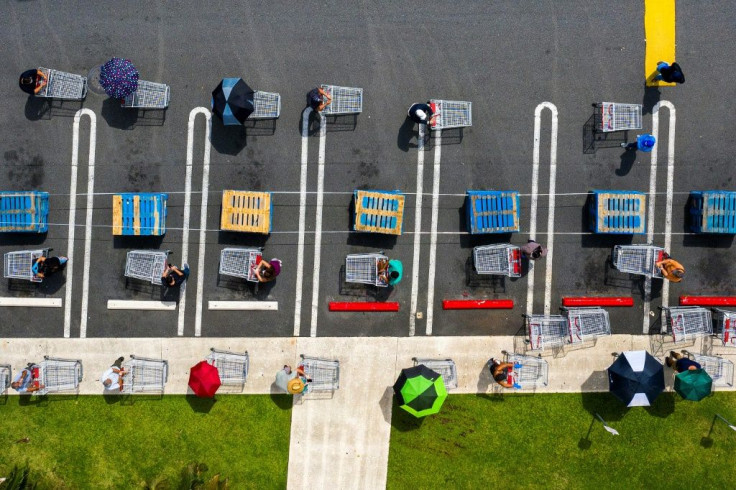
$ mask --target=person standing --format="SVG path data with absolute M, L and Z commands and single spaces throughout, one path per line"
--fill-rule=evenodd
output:
M 621 143 L 621 147 L 625 148 L 628 151 L 638 150 L 644 152 L 651 152 L 655 145 L 656 139 L 653 135 L 649 134 L 644 134 L 642 135 L 638 135 L 636 142 L 628 143 Z
M 37 378 L 39 369 L 37 365 L 29 363 L 26 368 L 22 370 L 16 375 L 11 383 L 11 388 L 22 394 L 29 394 L 45 387 L 38 382 L 34 382 L 34 370 L 36 379 Z
M 167 264 L 162 274 L 162 285 L 169 287 L 177 287 L 187 280 L 190 272 L 189 266 L 185 263 L 181 269 L 171 264 Z
M 685 82 L 685 78 L 683 73 L 679 64 L 675 62 L 670 65 L 662 60 L 657 63 L 657 69 L 658 75 L 654 77 L 654 80 L 661 80 L 668 83 L 676 83 L 681 84 Z
M 110 367 L 107 371 L 104 372 L 100 379 L 104 387 L 105 392 L 118 391 L 123 391 L 123 376 L 127 373 L 122 367 L 122 362 L 124 361 L 124 357 L 119 357 Z
M 522 366 L 519 364 L 515 364 L 508 362 L 504 362 L 502 363 L 492 358 L 489 362 L 489 369 L 494 380 L 500 385 L 505 388 L 521 388 L 521 386 L 513 380 L 514 379 L 508 375 L 512 372 L 514 368 L 518 369 Z
M 31 95 L 36 95 L 47 85 L 48 81 L 47 76 L 42 71 L 35 69 L 31 69 L 22 73 L 19 79 L 19 87 L 25 92 Z
M 37 277 L 42 279 L 64 268 L 69 258 L 63 256 L 55 257 L 51 257 L 41 256 L 36 259 L 33 264 L 31 269 L 33 274 Z
M 267 262 L 262 259 L 257 265 L 253 267 L 254 274 L 259 282 L 263 283 L 272 281 L 280 274 L 282 262 L 280 259 L 274 258 Z
M 316 87 L 308 93 L 309 106 L 315 111 L 320 112 L 326 107 L 331 104 L 332 100 L 330 93 L 326 91 L 320 87 Z
M 538 243 L 533 239 L 529 239 L 527 243 L 521 247 L 521 251 L 524 257 L 530 260 L 536 260 L 543 257 L 547 256 L 547 248 L 544 246 Z
M 685 272 L 684 267 L 680 263 L 673 259 L 666 253 L 663 256 L 663 260 L 656 262 L 656 265 L 662 273 L 664 278 L 674 283 L 680 282 L 684 278 Z
M 433 110 L 429 104 L 421 103 L 415 103 L 409 108 L 408 113 L 408 117 L 414 122 L 419 124 L 424 123 L 430 125 L 434 123 L 434 121 L 439 114 L 434 114 Z

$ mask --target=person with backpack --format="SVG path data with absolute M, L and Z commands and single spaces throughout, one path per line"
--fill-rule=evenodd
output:
M 653 78 L 653 80 L 661 80 L 668 83 L 672 83 L 683 84 L 686 80 L 679 64 L 675 62 L 670 65 L 662 60 L 657 63 L 657 69 L 658 75 Z

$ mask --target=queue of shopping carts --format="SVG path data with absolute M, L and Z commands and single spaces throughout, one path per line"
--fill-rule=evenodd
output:
M 560 315 L 544 315 L 538 314 L 524 315 L 525 319 L 526 332 L 531 350 L 544 350 L 550 348 L 556 348 L 593 341 L 599 337 L 611 335 L 610 319 L 607 311 L 603 308 L 592 307 L 568 308 L 562 307 Z

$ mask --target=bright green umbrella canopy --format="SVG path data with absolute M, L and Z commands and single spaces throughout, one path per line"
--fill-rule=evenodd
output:
M 693 401 L 699 401 L 710 394 L 712 389 L 712 378 L 704 369 L 697 369 L 695 370 L 687 370 L 677 374 L 675 378 L 675 382 L 674 387 L 676 392 L 686 399 Z
M 403 369 L 393 388 L 398 402 L 402 408 L 416 417 L 422 417 L 433 414 L 438 413 L 447 396 L 447 392 L 441 375 L 423 365 L 419 365 L 408 369 Z

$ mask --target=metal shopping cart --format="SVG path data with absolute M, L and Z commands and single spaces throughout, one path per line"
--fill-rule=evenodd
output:
M 713 387 L 733 387 L 734 367 L 732 362 L 719 356 L 712 356 L 695 354 L 685 350 L 682 352 L 699 364 L 711 377 L 713 381 Z
M 163 393 L 168 377 L 168 361 L 164 360 L 141 357 L 131 355 L 129 360 L 122 365 L 125 372 L 123 376 L 123 386 L 122 393 L 127 394 L 150 392 L 158 392 Z
M 648 276 L 654 278 L 663 278 L 661 271 L 655 264 L 663 259 L 664 255 L 664 250 L 660 247 L 649 245 L 618 245 L 613 247 L 612 256 L 612 266 L 619 271 L 631 274 Z
M 713 326 L 710 309 L 694 306 L 677 306 L 675 307 L 659 307 L 665 312 L 665 334 L 671 335 L 675 343 L 682 342 L 705 336 L 711 335 Z
M 125 97 L 121 104 L 122 107 L 127 108 L 152 109 L 166 109 L 170 101 L 170 88 L 167 84 L 146 81 L 142 80 L 138 80 L 138 86 L 135 92 Z
M 205 359 L 211 364 L 217 368 L 222 385 L 231 386 L 243 386 L 247 378 L 249 366 L 249 355 L 247 351 L 243 353 L 237 353 L 211 348 L 211 354 Z
M 724 346 L 731 347 L 736 347 L 736 311 L 730 311 L 717 308 L 713 308 L 712 311 L 715 316 L 716 330 L 716 334 L 723 342 Z
M 4 393 L 10 385 L 12 377 L 12 370 L 10 365 L 0 364 L 0 394 Z
M 81 360 L 75 360 L 56 358 L 44 356 L 44 361 L 32 367 L 32 371 L 34 375 L 34 379 L 33 383 L 38 383 L 41 388 L 33 393 L 39 395 L 45 395 L 49 393 L 66 392 L 77 391 L 83 376 L 82 364 Z M 36 368 L 38 369 L 36 377 Z
M 565 308 L 561 308 L 563 315 L 567 318 L 569 333 L 569 342 L 572 344 L 579 343 L 599 337 L 611 335 L 611 329 L 608 311 L 598 307 Z
M 254 269 L 262 259 L 262 249 L 258 248 L 226 248 L 221 251 L 220 260 L 219 273 L 223 275 L 241 278 L 251 282 L 258 282 Z
M 307 392 L 325 392 L 339 390 L 339 361 L 315 357 L 306 356 L 302 353 L 300 366 L 304 371 L 307 378 L 312 380 L 307 383 Z
M 478 246 L 473 248 L 473 260 L 475 269 L 478 274 L 502 275 L 510 277 L 521 277 L 521 251 L 519 247 L 509 244 L 497 244 L 495 245 Z
M 346 282 L 367 284 L 379 287 L 388 287 L 388 282 L 387 274 L 381 274 L 379 271 L 382 267 L 387 270 L 388 264 L 388 257 L 379 252 L 379 253 L 350 254 L 346 256 L 345 275 Z
M 442 376 L 444 384 L 447 390 L 456 389 L 458 386 L 458 380 L 456 364 L 452 359 L 440 359 L 418 358 L 413 358 L 414 364 L 416 366 L 421 364 L 438 373 Z
M 47 84 L 36 96 L 43 98 L 71 100 L 82 100 L 86 97 L 87 91 L 87 78 L 83 76 L 47 68 L 39 67 L 38 70 L 43 72 L 47 78 Z
M 322 84 L 321 88 L 331 95 L 332 100 L 331 104 L 327 106 L 323 109 L 322 114 L 327 115 L 357 114 L 362 112 L 363 98 L 363 88 L 344 87 L 340 86 Z
M 515 365 L 509 375 L 509 382 L 513 384 L 515 383 L 521 387 L 520 390 L 547 386 L 548 382 L 549 367 L 547 362 L 539 356 L 529 356 L 521 354 L 504 352 L 504 361 Z
M 609 102 L 596 103 L 595 120 L 595 130 L 602 132 L 607 132 L 642 129 L 642 105 L 638 104 L 629 104 Z
M 162 275 L 164 271 L 170 251 L 166 250 L 162 251 L 158 250 L 134 250 L 127 253 L 125 271 L 124 275 L 126 277 L 149 281 L 154 284 L 160 283 Z
M 255 91 L 253 97 L 254 111 L 250 114 L 249 119 L 275 119 L 280 116 L 281 104 L 280 94 L 259 91 Z
M 433 99 L 429 101 L 433 114 L 438 115 L 433 124 L 428 125 L 430 129 L 437 130 L 472 126 L 472 103 L 465 101 L 455 101 Z
M 560 315 L 545 315 L 534 314 L 530 315 L 524 315 L 531 350 L 543 350 L 550 347 L 561 347 L 569 337 L 568 322 L 564 316 Z
M 32 270 L 33 265 L 38 258 L 44 256 L 48 256 L 50 249 L 43 249 L 19 251 L 9 252 L 4 255 L 4 276 L 5 278 L 26 280 L 39 283 L 43 281 L 43 278 L 36 276 Z

